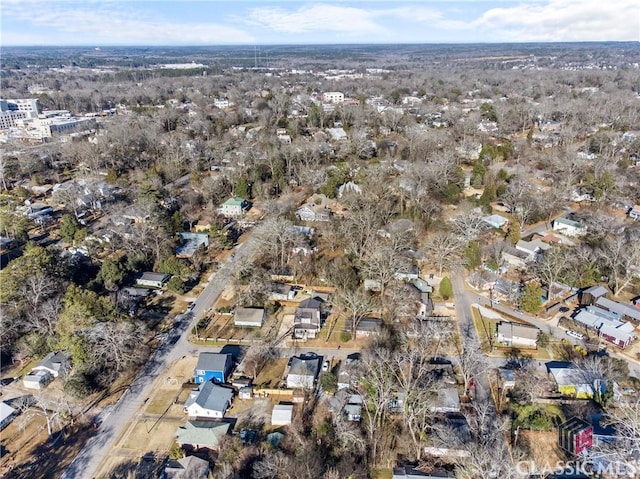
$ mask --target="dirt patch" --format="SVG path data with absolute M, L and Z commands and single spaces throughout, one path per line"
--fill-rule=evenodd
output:
M 558 433 L 556 432 L 522 430 L 519 431 L 518 446 L 522 446 L 528 451 L 529 457 L 537 466 L 541 468 L 545 466 L 553 466 L 559 461 L 565 460 L 565 455 L 558 445 Z

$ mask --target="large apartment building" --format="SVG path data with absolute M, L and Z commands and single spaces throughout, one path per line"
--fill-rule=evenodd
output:
M 4 130 L 18 126 L 19 121 L 21 120 L 37 118 L 39 113 L 38 99 L 0 99 L 0 130 Z

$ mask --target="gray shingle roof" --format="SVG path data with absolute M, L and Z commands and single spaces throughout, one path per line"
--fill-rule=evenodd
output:
M 197 364 L 195 370 L 213 371 L 225 371 L 227 359 L 232 354 L 214 353 L 207 352 L 203 352 L 199 355 Z
M 305 359 L 294 356 L 291 360 L 291 363 L 288 374 L 313 376 L 314 378 L 319 374 L 321 358 L 315 358 Z
M 216 384 L 211 381 L 208 381 L 202 385 L 201 385 L 199 393 L 194 397 L 190 397 L 185 403 L 185 408 L 188 407 L 194 403 L 196 403 L 201 407 L 213 411 L 225 411 L 233 396 L 233 390 L 228 388 L 223 387 Z

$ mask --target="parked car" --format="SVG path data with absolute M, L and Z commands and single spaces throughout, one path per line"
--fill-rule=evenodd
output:
M 322 367 L 322 372 L 326 372 L 329 371 L 330 367 L 330 362 L 327 360 L 323 362 Z
M 576 331 L 570 330 L 568 332 L 567 330 L 567 335 L 577 339 L 583 340 L 585 338 L 584 334 L 581 333 Z

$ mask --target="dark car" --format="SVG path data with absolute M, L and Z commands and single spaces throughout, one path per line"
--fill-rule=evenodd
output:
M 429 360 L 430 365 L 431 364 L 436 365 L 447 365 L 452 364 L 451 361 L 443 357 L 434 357 Z
M 249 444 L 254 442 L 257 434 L 255 430 L 245 429 L 241 429 L 239 437 L 243 444 Z
M 14 380 L 14 378 L 3 378 L 1 379 L 0 380 L 0 386 L 5 386 L 12 383 Z

